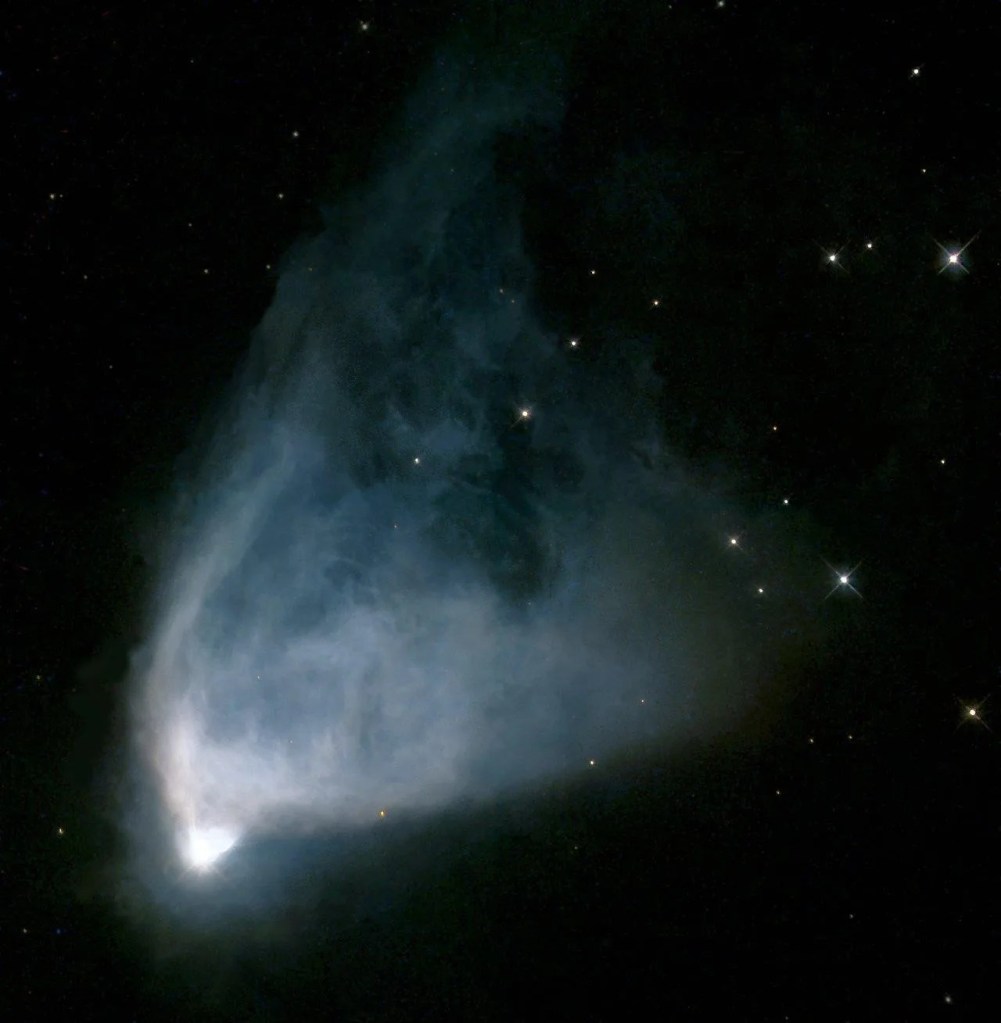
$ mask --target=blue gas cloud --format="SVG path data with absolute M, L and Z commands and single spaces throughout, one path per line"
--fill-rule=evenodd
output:
M 719 509 L 673 472 L 659 441 L 657 378 L 648 370 L 642 339 L 604 339 L 599 355 L 544 328 L 533 313 L 532 268 L 519 227 L 526 196 L 497 169 L 498 142 L 535 126 L 542 136 L 559 129 L 560 105 L 544 89 L 474 81 L 442 64 L 408 109 L 376 177 L 325 212 L 325 227 L 287 255 L 274 296 L 200 462 L 172 510 L 147 642 L 134 658 L 135 737 L 173 832 L 174 852 L 189 869 L 209 867 L 234 846 L 260 836 L 376 826 L 383 815 L 421 815 L 577 772 L 640 743 L 707 728 L 738 707 L 745 691 L 718 570 L 706 570 L 707 518 Z

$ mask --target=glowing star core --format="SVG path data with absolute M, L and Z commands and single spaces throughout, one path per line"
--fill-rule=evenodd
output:
M 188 866 L 194 870 L 201 872 L 207 871 L 226 853 L 235 845 L 238 838 L 236 832 L 224 827 L 200 827 L 192 825 L 181 838 L 181 855 Z

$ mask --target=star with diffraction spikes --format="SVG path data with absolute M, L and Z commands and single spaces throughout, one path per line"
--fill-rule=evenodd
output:
M 978 236 L 974 235 L 968 242 L 958 248 L 948 248 L 936 242 L 941 254 L 940 266 L 938 272 L 940 274 L 948 270 L 959 270 L 968 275 L 969 271 L 962 259 L 963 254 L 966 250 Z
M 972 723 L 980 726 L 989 731 L 992 731 L 983 716 L 982 710 L 987 701 L 987 697 L 975 703 L 967 702 L 957 698 L 958 703 L 961 708 L 961 714 L 957 729 Z
M 861 599 L 862 595 L 854 585 L 852 579 L 862 562 L 855 565 L 852 569 L 845 571 L 834 568 L 830 563 L 825 561 L 825 563 L 834 575 L 836 581 L 834 586 L 825 597 L 825 600 L 830 598 L 834 593 L 841 589 L 848 589 Z

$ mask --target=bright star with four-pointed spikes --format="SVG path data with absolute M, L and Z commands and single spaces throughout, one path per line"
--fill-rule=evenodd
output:
M 971 243 L 976 239 L 977 234 L 967 242 L 959 248 L 948 248 L 936 242 L 937 245 L 942 255 L 938 272 L 940 274 L 947 270 L 959 270 L 966 274 L 970 272 L 963 262 L 962 256 Z
M 982 713 L 982 709 L 987 699 L 986 698 L 976 703 L 967 703 L 961 700 L 957 700 L 962 708 L 962 714 L 957 729 L 969 723 L 974 723 L 979 725 L 989 731 L 993 731 L 984 718 Z
M 827 599 L 840 589 L 848 589 L 861 599 L 861 594 L 851 581 L 855 573 L 861 565 L 861 561 L 851 569 L 847 571 L 836 569 L 827 562 L 825 562 L 831 570 L 835 577 L 836 583 L 824 599 Z

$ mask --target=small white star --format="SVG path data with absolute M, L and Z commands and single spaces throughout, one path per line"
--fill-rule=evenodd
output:
M 568 343 L 570 348 L 574 348 L 575 349 L 579 347 L 580 342 L 579 338 L 574 337 L 570 339 Z
M 367 21 L 360 21 L 359 24 L 359 30 L 362 32 L 368 32 L 371 26 L 371 23 Z
M 290 136 L 294 139 L 298 139 L 300 134 L 298 130 L 293 130 Z
M 728 542 L 731 547 L 739 547 L 739 538 L 735 536 L 731 536 Z
M 873 248 L 873 242 L 869 241 L 867 241 L 865 246 L 867 250 L 872 250 Z
M 588 272 L 591 276 L 595 276 L 597 272 L 596 269 L 592 269 Z
M 783 498 L 782 502 L 784 506 L 788 506 L 790 502 L 788 498 Z
M 595 766 L 596 762 L 594 759 L 590 759 L 589 762 L 589 766 Z
M 420 463 L 420 458 L 416 456 L 415 456 L 413 460 L 414 465 L 419 465 Z
M 910 77 L 913 78 L 919 77 L 921 73 L 921 66 L 916 66 L 911 69 Z
M 756 592 L 760 595 L 763 595 L 765 591 L 763 587 L 758 587 Z
M 660 300 L 656 298 L 652 300 L 652 307 L 657 308 L 660 304 Z

